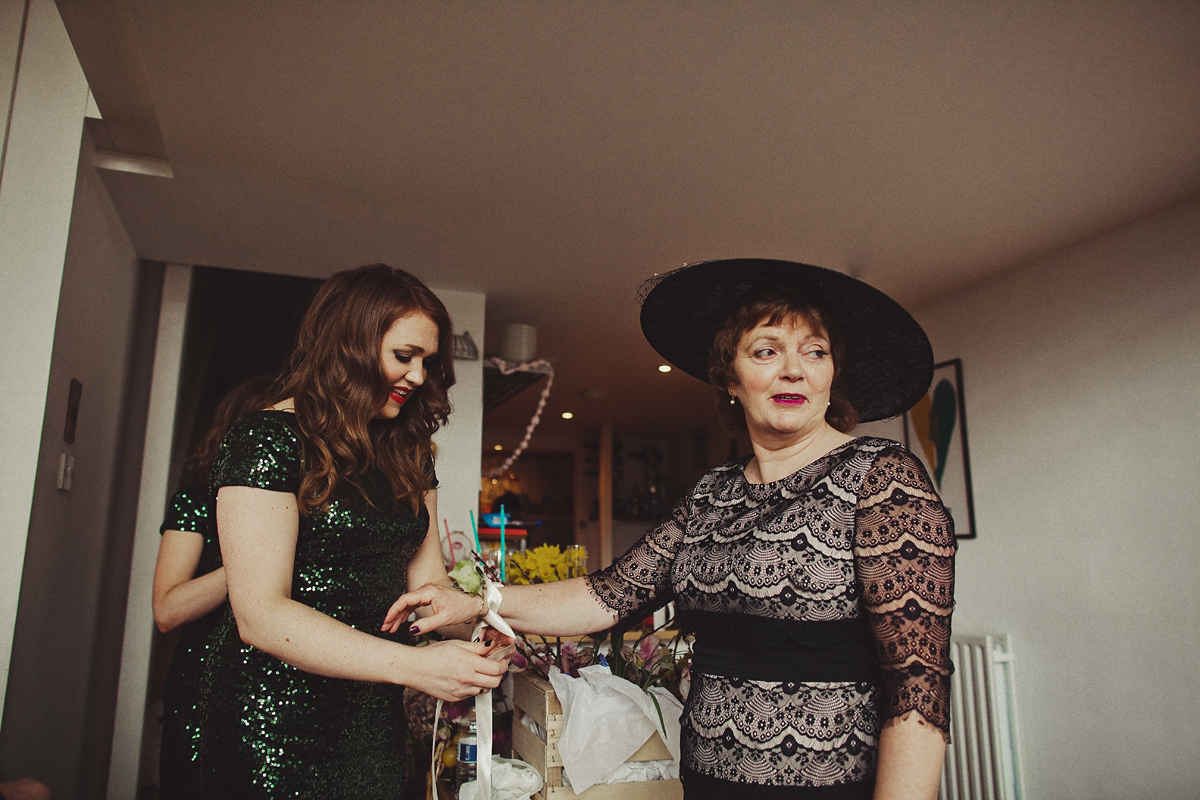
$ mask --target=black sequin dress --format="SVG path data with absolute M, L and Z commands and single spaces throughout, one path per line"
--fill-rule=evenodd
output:
M 859 437 L 780 481 L 752 485 L 744 476 L 745 459 L 715 469 L 702 478 L 666 520 L 609 567 L 588 577 L 592 591 L 601 602 L 625 618 L 654 602 L 674 599 L 680 627 L 694 635 L 691 689 L 682 715 L 681 772 L 686 798 L 777 800 L 871 798 L 881 721 L 916 711 L 944 732 L 948 730 L 949 646 L 955 543 L 952 523 L 920 463 L 898 443 L 883 439 Z
M 319 798 L 323 800 L 379 800 L 404 797 L 407 766 L 403 686 L 330 678 L 305 672 L 241 642 L 231 612 L 223 617 L 205 680 L 207 694 L 200 760 L 204 796 L 214 798 Z M 300 516 L 291 597 L 366 633 L 409 644 L 409 633 L 385 634 L 378 631 L 388 607 L 407 589 L 407 569 L 428 532 L 429 518 L 423 505 L 417 515 L 404 503 L 393 511 L 392 493 L 384 476 L 376 471 L 364 477 L 364 486 L 374 506 L 355 492 L 332 501 L 327 512 Z M 291 412 L 257 411 L 236 422 L 222 444 L 213 473 L 213 486 L 245 486 L 295 494 L 302 475 L 302 443 Z
M 194 790 L 199 784 L 199 748 L 202 740 L 199 703 L 205 663 L 224 612 L 221 606 L 205 615 L 181 627 L 163 689 L 163 726 L 160 753 L 160 796 L 166 798 L 195 796 Z M 201 486 L 181 489 L 171 499 L 160 533 L 170 530 L 194 533 L 203 537 L 201 555 L 193 577 L 204 575 L 222 566 L 209 489 Z

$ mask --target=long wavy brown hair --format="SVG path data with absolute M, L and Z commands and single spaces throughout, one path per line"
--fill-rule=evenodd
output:
M 717 389 L 716 409 L 723 423 L 732 433 L 747 433 L 747 425 L 741 404 L 729 404 L 728 387 L 736 383 L 733 365 L 737 356 L 737 347 L 742 337 L 760 324 L 776 325 L 791 317 L 801 317 L 815 329 L 823 330 L 829 336 L 834 368 L 834 376 L 830 394 L 830 405 L 825 414 L 825 421 L 840 432 L 847 433 L 858 424 L 858 415 L 841 388 L 840 372 L 844 354 L 834 316 L 817 305 L 784 288 L 771 288 L 754 294 L 733 311 L 716 335 L 709 353 L 709 380 Z
M 378 467 L 392 485 L 394 504 L 407 503 L 417 514 L 424 494 L 432 487 L 432 435 L 446 421 L 451 410 L 447 392 L 455 382 L 453 363 L 453 328 L 444 304 L 415 276 L 380 262 L 335 274 L 318 290 L 298 329 L 295 346 L 268 400 L 273 403 L 292 398 L 304 449 L 304 473 L 298 492 L 300 507 L 306 514 L 325 508 L 348 487 L 367 497 L 362 481 L 367 470 Z M 437 325 L 438 354 L 425 358 L 425 382 L 405 401 L 396 419 L 377 419 L 390 393 L 381 359 L 382 337 L 397 319 L 414 314 L 425 314 Z

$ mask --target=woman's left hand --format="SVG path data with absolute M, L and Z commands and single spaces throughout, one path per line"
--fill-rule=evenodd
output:
M 409 631 L 415 635 L 427 633 L 447 625 L 464 624 L 473 624 L 481 618 L 483 610 L 483 599 L 481 595 L 472 595 L 442 584 L 428 583 L 401 596 L 387 611 L 381 630 L 391 633 L 396 633 L 411 613 L 419 608 L 427 608 L 430 612 L 415 623 Z

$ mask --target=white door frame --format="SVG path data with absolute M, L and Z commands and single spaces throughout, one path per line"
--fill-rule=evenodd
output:
M 152 584 L 160 537 L 159 530 L 169 494 L 170 467 L 189 298 L 193 272 L 190 266 L 170 264 L 166 266 L 157 332 L 139 492 L 133 553 L 107 793 L 108 800 L 134 800 L 137 795 L 153 636 Z

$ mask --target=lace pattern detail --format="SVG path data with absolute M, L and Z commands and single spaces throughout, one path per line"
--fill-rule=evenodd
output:
M 697 674 L 684 713 L 681 747 L 688 755 L 689 766 L 697 772 L 732 782 L 777 786 L 827 786 L 862 780 L 873 772 L 878 729 L 876 689 L 869 684 L 843 683 L 797 683 L 756 681 Z
M 697 641 L 720 645 L 730 617 L 741 617 L 750 631 L 782 630 L 806 623 L 865 618 L 874 636 L 880 684 L 751 681 L 743 678 L 696 675 L 684 717 L 683 765 L 697 773 L 732 781 L 773 786 L 842 784 L 873 774 L 880 718 L 898 717 L 915 710 L 944 732 L 948 731 L 949 641 L 955 543 L 952 523 L 919 462 L 898 443 L 882 439 L 860 437 L 778 482 L 751 485 L 743 475 L 746 459 L 721 466 L 703 477 L 666 520 L 608 568 L 589 576 L 591 591 L 621 618 L 650 603 L 670 599 L 695 622 Z

